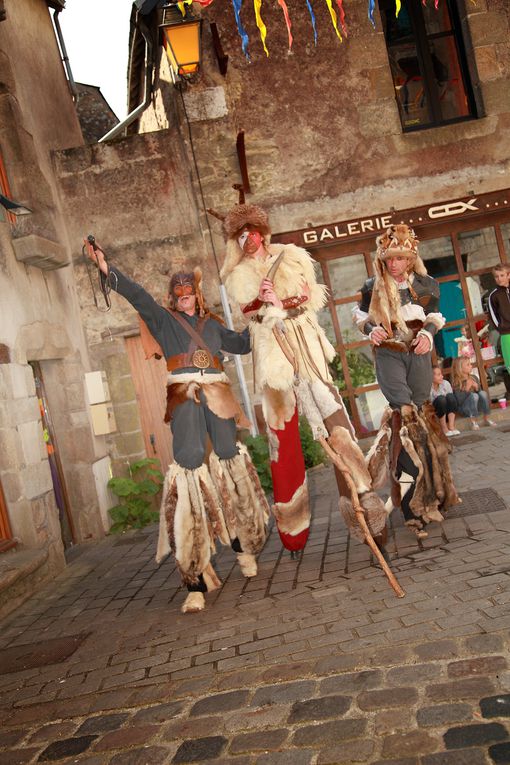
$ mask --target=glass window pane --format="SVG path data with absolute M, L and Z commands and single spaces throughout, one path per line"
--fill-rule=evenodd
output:
M 448 7 L 446 2 L 442 2 L 436 8 L 434 3 L 427 4 L 422 5 L 422 11 L 427 34 L 435 34 L 451 30 L 451 22 Z
M 408 10 L 405 3 L 401 8 L 398 18 L 395 13 L 395 5 L 394 0 L 380 0 L 379 4 L 384 32 L 388 46 L 406 41 L 413 38 L 413 32 Z
M 353 310 L 357 304 L 356 302 L 350 302 L 348 303 L 335 306 L 342 336 L 343 341 L 344 343 L 357 342 L 364 338 L 353 321 Z
M 436 39 L 430 42 L 430 52 L 441 112 L 441 117 L 444 121 L 470 115 L 470 108 L 459 63 L 455 41 L 452 35 L 441 39 Z
M 501 231 L 507 256 L 510 260 L 510 223 L 506 223 L 501 225 Z
M 460 232 L 458 235 L 458 240 L 464 268 L 467 272 L 484 268 L 490 268 L 500 261 L 496 237 L 494 229 L 491 227 L 477 230 Z
M 452 242 L 449 236 L 420 242 L 419 247 L 419 254 L 424 262 L 428 272 L 432 277 L 437 278 L 452 275 L 457 273 L 457 269 Z
M 354 295 L 358 292 L 368 276 L 364 258 L 363 255 L 356 255 L 329 261 L 327 265 L 331 282 L 332 294 L 333 298 L 337 299 L 349 296 Z
M 412 42 L 393 46 L 388 49 L 388 53 L 401 120 L 403 127 L 420 126 L 430 124 L 429 110 L 423 83 L 424 77 L 418 57 L 416 47 Z

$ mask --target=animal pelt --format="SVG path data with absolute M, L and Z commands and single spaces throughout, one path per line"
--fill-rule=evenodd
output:
M 276 430 L 280 430 L 284 429 L 286 423 L 290 421 L 293 417 L 296 405 L 296 398 L 292 388 L 281 390 L 275 389 L 265 386 L 262 391 L 261 401 L 264 419 L 269 428 Z M 277 461 L 277 456 L 275 460 L 271 455 L 271 461 Z M 277 440 L 273 445 L 278 448 Z
M 370 491 L 359 496 L 359 500 L 364 512 L 366 522 L 373 537 L 377 537 L 383 533 L 386 527 L 387 514 L 383 503 L 380 497 L 374 491 Z M 365 537 L 362 529 L 358 522 L 351 500 L 346 496 L 341 496 L 339 500 L 339 508 L 345 523 L 351 534 L 360 541 L 365 541 Z
M 219 497 L 206 465 L 193 470 L 186 469 L 175 463 L 171 463 L 166 475 L 163 490 L 163 497 L 160 512 L 159 534 L 156 558 L 158 563 L 172 550 L 184 584 L 197 584 L 199 575 L 209 566 L 211 554 L 215 551 L 215 540 L 219 539 L 223 544 L 229 544 L 230 541 Z
M 402 406 L 402 425 L 400 433 L 402 445 L 418 470 L 413 496 L 410 502 L 410 508 L 414 515 L 426 522 L 443 520 L 442 513 L 446 511 L 451 504 L 456 504 L 458 499 L 454 486 L 448 462 L 448 446 L 444 444 L 441 436 L 434 432 L 434 426 L 430 425 L 431 418 L 427 419 L 419 413 L 415 406 Z
M 366 455 L 366 461 L 369 473 L 372 479 L 372 485 L 374 489 L 380 489 L 386 484 L 390 477 L 390 446 L 392 437 L 391 420 L 392 411 L 389 406 L 384 411 L 379 430 L 374 442 Z
M 287 502 L 280 502 L 273 505 L 272 510 L 280 532 L 289 534 L 295 536 L 309 527 L 311 514 L 310 512 L 308 488 L 305 481 L 295 492 L 291 499 Z
M 258 476 L 246 447 L 239 444 L 239 454 L 230 459 L 220 459 L 213 453 L 210 458 L 210 467 L 211 475 L 221 500 L 228 530 L 231 540 L 238 538 L 242 549 L 244 553 L 257 554 L 262 548 L 266 539 L 269 507 Z
M 205 384 L 195 381 L 185 383 L 174 382 L 167 385 L 167 403 L 164 421 L 168 423 L 172 418 L 175 408 L 190 399 L 197 405 L 201 405 L 200 392 L 203 391 L 208 408 L 221 419 L 234 419 L 238 428 L 248 428 L 250 424 L 234 394 L 228 382 L 209 382 Z
M 437 463 L 439 467 L 440 479 L 444 494 L 443 507 L 446 509 L 461 502 L 456 490 L 454 483 L 449 460 L 449 454 L 452 450 L 452 444 L 444 434 L 434 408 L 430 402 L 425 402 L 421 409 L 422 418 L 427 428 L 429 440 L 428 439 L 429 447 L 437 459 Z
M 360 447 L 353 439 L 349 431 L 343 427 L 335 426 L 328 439 L 329 446 L 339 455 L 347 470 L 354 482 L 358 494 L 362 494 L 372 489 L 372 480 L 366 464 L 365 459 Z

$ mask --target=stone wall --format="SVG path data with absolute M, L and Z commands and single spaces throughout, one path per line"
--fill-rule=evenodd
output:
M 286 30 L 280 7 L 267 5 L 262 10 L 268 31 L 269 58 L 264 54 L 251 11 L 242 17 L 250 37 L 251 64 L 243 57 L 231 7 L 214 3 L 204 12 L 203 50 L 204 64 L 200 82 L 190 86 L 185 97 L 207 205 L 224 210 L 237 200 L 231 186 L 240 181 L 235 146 L 237 131 L 244 128 L 252 198 L 270 209 L 274 231 L 290 230 L 380 212 L 394 207 L 402 209 L 442 200 L 504 188 L 509 185 L 510 105 L 510 45 L 508 4 L 502 0 L 459 0 L 458 5 L 465 32 L 468 57 L 480 119 L 409 133 L 402 133 L 381 22 L 377 10 L 375 31 L 366 18 L 366 0 L 351 0 L 345 5 L 349 35 L 341 44 L 336 37 L 324 2 L 315 9 L 320 40 L 315 48 L 306 3 L 291 9 L 294 40 L 292 55 L 287 52 Z M 164 111 L 176 111 L 185 125 L 182 105 L 168 81 L 166 60 L 162 60 L 156 104 L 143 115 L 140 130 L 152 130 L 165 123 Z M 222 78 L 213 55 L 207 20 L 216 21 L 224 50 L 229 56 L 227 76 Z M 225 112 L 218 107 L 224 101 Z
M 93 437 L 85 394 L 84 373 L 91 368 L 81 322 L 65 222 L 59 200 L 51 151 L 81 144 L 83 140 L 60 57 L 47 4 L 42 0 L 5 0 L 6 18 L 0 24 L 0 149 L 12 197 L 30 207 L 32 214 L 11 222 L 0 216 L 0 343 L 3 350 L 0 361 L 0 480 L 4 490 L 9 520 L 19 548 L 40 550 L 41 570 L 33 580 L 41 583 L 65 566 L 61 532 L 31 363 L 40 363 L 69 496 L 71 516 L 75 527 L 75 542 L 103 536 L 91 465 L 106 453 L 104 439 Z M 31 594 L 29 586 L 16 595 L 16 601 Z

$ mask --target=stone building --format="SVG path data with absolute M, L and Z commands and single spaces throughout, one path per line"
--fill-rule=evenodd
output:
M 437 354 L 446 360 L 455 355 L 462 325 L 474 336 L 484 321 L 482 298 L 492 283 L 490 265 L 510 258 L 510 45 L 508 4 L 502 0 L 440 0 L 438 4 L 406 0 L 397 19 L 392 0 L 375 2 L 374 28 L 368 21 L 366 0 L 345 0 L 345 35 L 338 20 L 341 43 L 332 25 L 327 4 L 314 3 L 317 45 L 306 3 L 290 8 L 293 49 L 288 51 L 288 34 L 280 6 L 265 4 L 262 9 L 268 55 L 264 51 L 254 17 L 243 5 L 242 22 L 249 39 L 249 61 L 243 54 L 231 6 L 214 2 L 202 11 L 202 45 L 200 74 L 177 89 L 163 44 L 162 23 L 169 9 L 157 8 L 143 14 L 154 2 L 138 2 L 139 14 L 133 6 L 130 48 L 128 138 L 114 139 L 108 150 L 96 146 L 82 162 L 80 172 L 106 185 L 115 165 L 117 182 L 113 202 L 101 191 L 100 204 L 87 200 L 87 214 L 99 224 L 115 258 L 160 296 L 165 286 L 160 279 L 185 260 L 205 262 L 213 298 L 217 298 L 217 260 L 221 261 L 223 244 L 218 221 L 205 215 L 206 207 L 224 212 L 238 200 L 234 185 L 244 185 L 247 200 L 262 204 L 270 213 L 274 241 L 292 241 L 307 247 L 319 264 L 323 280 L 330 288 L 330 300 L 321 320 L 338 349 L 337 376 L 359 434 L 371 433 L 377 427 L 384 402 L 375 381 L 369 345 L 354 330 L 350 317 L 360 285 L 371 272 L 376 234 L 392 222 L 406 221 L 414 226 L 422 242 L 421 255 L 441 284 L 441 307 L 448 321 L 437 342 Z M 182 195 L 187 188 L 190 214 L 170 203 L 163 173 L 147 190 L 147 203 L 139 195 L 139 185 L 128 168 L 141 151 L 170 171 Z M 72 154 L 60 157 L 60 176 L 70 205 L 79 190 Z M 111 332 L 137 335 L 134 313 L 119 304 L 111 315 Z M 475 336 L 476 361 L 481 374 L 500 363 L 498 347 L 482 348 Z M 125 214 L 138 204 L 137 233 L 132 233 Z M 91 333 L 98 323 L 85 308 L 85 322 Z M 102 339 L 94 351 L 107 347 L 110 340 Z M 142 424 L 146 445 L 151 435 Z
M 84 143 L 63 67 L 49 10 L 59 11 L 64 4 L 59 0 L 4 0 L 0 26 L 0 193 L 30 208 L 32 214 L 16 217 L 0 207 L 0 492 L 0 566 L 0 615 L 12 609 L 42 583 L 65 566 L 64 550 L 75 543 L 102 536 L 104 529 L 95 477 L 99 477 L 99 493 L 103 490 L 106 447 L 104 437 L 94 437 L 85 387 L 85 373 L 91 369 L 83 331 L 72 263 L 74 251 L 69 240 L 50 153 Z

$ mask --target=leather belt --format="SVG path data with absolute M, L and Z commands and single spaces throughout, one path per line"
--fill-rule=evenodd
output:
M 169 356 L 166 361 L 167 371 L 172 372 L 178 369 L 194 367 L 193 361 L 189 354 L 185 353 Z M 223 372 L 223 366 L 221 362 L 217 357 L 213 356 L 212 361 L 207 367 L 195 367 L 198 369 L 216 369 Z
M 306 309 L 300 305 L 299 307 L 286 309 L 286 315 L 285 319 L 289 319 L 298 317 L 304 313 Z M 258 314 L 252 317 L 251 316 L 251 321 L 258 323 L 263 323 L 265 317 L 259 314 Z

